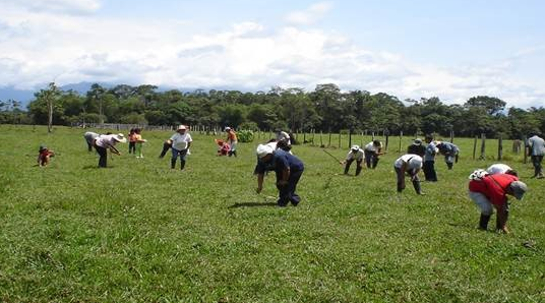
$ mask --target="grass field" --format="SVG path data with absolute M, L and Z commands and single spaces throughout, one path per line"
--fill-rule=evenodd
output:
M 142 132 L 148 142 L 143 148 L 145 159 L 136 159 L 127 153 L 127 144 L 119 145 L 123 155 L 109 160 L 108 169 L 97 169 L 98 155 L 87 152 L 82 129 L 57 128 L 49 136 L 45 127 L 19 127 L 0 125 L 0 302 L 522 302 L 545 302 L 545 180 L 529 179 L 533 172 L 531 164 L 523 164 L 521 156 L 510 155 L 510 141 L 505 142 L 505 162 L 517 170 L 530 189 L 524 200 L 512 202 L 508 225 L 513 233 L 506 235 L 493 233 L 494 216 L 487 232 L 477 231 L 479 212 L 467 196 L 467 176 L 476 168 L 484 168 L 495 162 L 496 142 L 488 141 L 488 161 L 472 161 L 473 139 L 456 139 L 462 150 L 460 162 L 449 172 L 441 157 L 436 161 L 439 183 L 423 183 L 424 196 L 417 196 L 409 183 L 403 195 L 396 194 L 393 162 L 398 156 L 398 138 L 392 138 L 390 149 L 374 171 L 364 170 L 359 177 L 342 176 L 342 167 L 317 147 L 295 145 L 294 153 L 304 161 L 306 168 L 298 190 L 303 200 L 298 207 L 275 207 L 274 175 L 267 176 L 263 195 L 255 195 L 256 181 L 253 174 L 256 142 L 239 144 L 239 158 L 215 157 L 214 137 L 193 133 L 194 142 L 185 171 L 171 170 L 169 158 L 156 158 L 170 132 Z M 38 146 L 43 143 L 58 153 L 48 168 L 35 167 Z M 348 149 L 329 148 L 329 152 L 342 159 Z M 403 140 L 403 150 L 410 142 L 410 137 Z

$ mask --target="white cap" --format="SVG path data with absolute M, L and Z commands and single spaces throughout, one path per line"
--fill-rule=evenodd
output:
M 185 125 L 181 125 L 176 129 L 179 130 L 186 130 L 187 129 Z
M 275 151 L 274 150 L 271 146 L 265 144 L 261 144 L 257 146 L 256 152 L 257 156 L 261 159 L 262 158 L 269 154 L 271 154 Z
M 225 127 L 225 131 L 229 131 L 232 129 L 229 127 Z
M 360 149 L 361 148 L 357 145 L 354 145 L 350 148 L 355 151 L 356 151 Z

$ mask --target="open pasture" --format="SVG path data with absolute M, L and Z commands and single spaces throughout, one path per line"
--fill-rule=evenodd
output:
M 476 168 L 484 168 L 496 162 L 496 140 L 487 140 L 488 158 L 483 161 L 472 161 L 473 139 L 455 139 L 461 150 L 460 162 L 449 172 L 440 156 L 436 161 L 439 183 L 423 183 L 424 196 L 417 196 L 408 181 L 406 191 L 396 194 L 393 162 L 398 156 L 398 137 L 391 137 L 389 152 L 382 157 L 376 170 L 364 169 L 358 178 L 342 175 L 343 168 L 317 146 L 294 146 L 294 153 L 304 161 L 306 169 L 297 191 L 303 199 L 298 207 L 277 208 L 273 173 L 266 178 L 262 195 L 255 194 L 256 180 L 253 174 L 257 141 L 239 144 L 239 158 L 217 157 L 213 137 L 192 132 L 194 141 L 185 171 L 170 170 L 169 155 L 163 159 L 156 158 L 170 132 L 143 131 L 145 159 L 137 159 L 127 153 L 128 144 L 118 144 L 123 155 L 108 160 L 108 169 L 97 169 L 98 155 L 88 152 L 83 137 L 85 130 L 57 127 L 51 135 L 42 127 L 1 125 L 0 133 L 0 301 L 9 302 L 545 302 L 545 180 L 528 179 L 534 173 L 530 164 L 522 164 L 522 155 L 510 154 L 511 141 L 505 140 L 505 162 L 517 170 L 530 189 L 523 201 L 513 201 L 508 225 L 513 233 L 504 235 L 476 230 L 479 212 L 467 196 L 467 176 Z M 35 167 L 39 144 L 45 144 L 57 153 L 48 168 Z M 348 142 L 343 137 L 343 149 L 329 148 L 329 152 L 340 159 L 346 156 Z M 408 136 L 403 142 L 404 151 L 411 140 Z

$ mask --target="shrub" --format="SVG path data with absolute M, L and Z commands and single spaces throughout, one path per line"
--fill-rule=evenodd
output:
M 242 130 L 237 133 L 238 141 L 241 142 L 245 143 L 248 142 L 252 142 L 254 138 L 254 134 L 253 131 L 249 130 Z

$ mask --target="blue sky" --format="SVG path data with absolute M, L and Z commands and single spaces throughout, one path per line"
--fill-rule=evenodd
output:
M 191 1 L 157 0 L 153 1 L 101 0 L 0 0 L 0 78 L 0 85 L 25 89 L 36 89 L 53 80 L 62 85 L 80 82 L 145 83 L 182 88 L 233 88 L 247 91 L 268 90 L 271 86 L 298 87 L 311 90 L 319 83 L 336 83 L 344 90 L 359 89 L 396 95 L 401 99 L 438 96 L 446 103 L 462 103 L 474 95 L 494 95 L 517 107 L 545 106 L 545 4 L 541 1 L 425 0 L 301 1 L 269 0 Z

